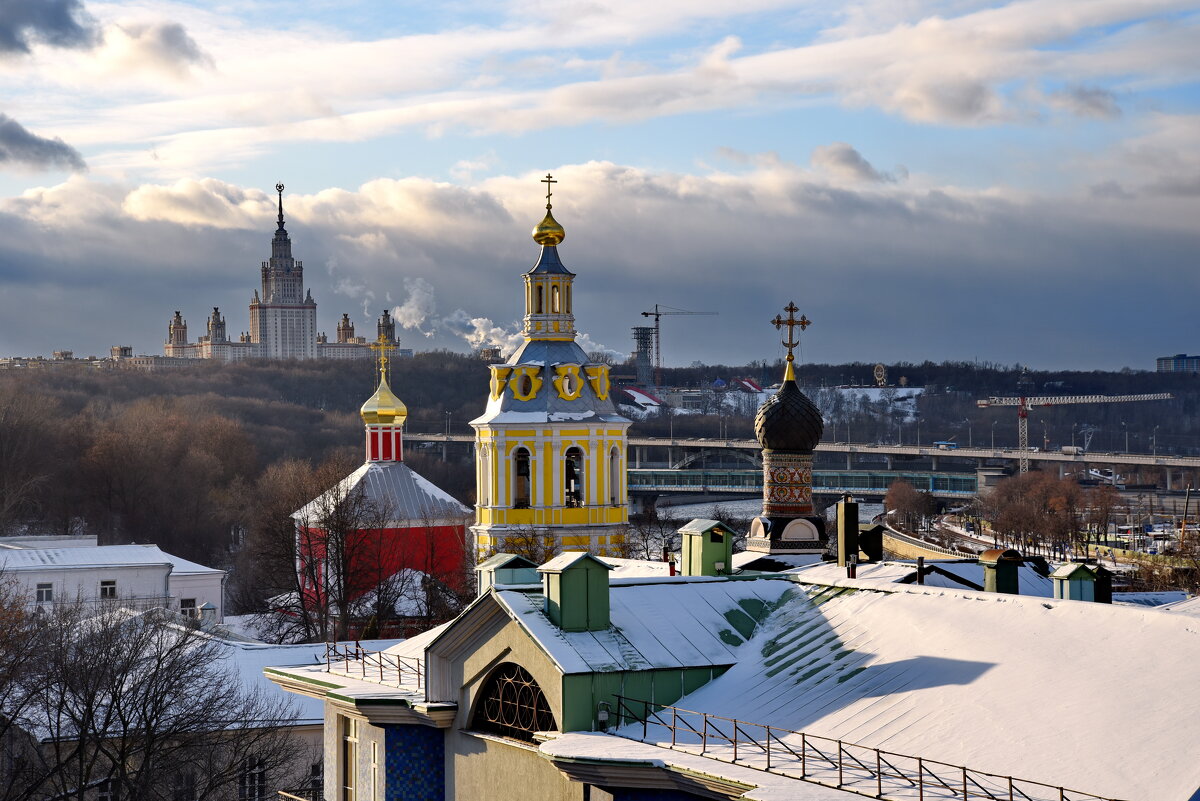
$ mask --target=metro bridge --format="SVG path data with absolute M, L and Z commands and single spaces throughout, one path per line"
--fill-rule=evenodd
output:
M 893 481 L 902 480 L 939 498 L 956 499 L 970 499 L 978 492 L 977 474 L 922 471 L 867 471 L 861 470 L 841 471 L 813 470 L 813 494 L 839 496 L 847 492 L 857 496 L 883 498 Z M 627 470 L 627 484 L 630 495 L 714 494 L 719 495 L 753 495 L 762 493 L 762 471 L 750 469 L 642 469 L 635 468 Z

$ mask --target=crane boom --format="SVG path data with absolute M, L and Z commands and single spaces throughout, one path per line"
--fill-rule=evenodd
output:
M 1168 400 L 1174 397 L 1169 393 L 1151 393 L 1128 395 L 1105 395 L 992 397 L 977 400 L 977 407 L 983 408 L 997 406 L 1018 406 L 1018 441 L 1020 473 L 1027 473 L 1029 469 L 1028 426 L 1028 413 L 1031 407 L 1046 407 L 1060 405 Z
M 655 382 L 657 386 L 662 386 L 661 334 L 660 317 L 666 315 L 718 315 L 718 312 L 704 311 L 699 312 L 679 309 L 655 304 L 653 311 L 641 312 L 642 317 L 654 317 Z

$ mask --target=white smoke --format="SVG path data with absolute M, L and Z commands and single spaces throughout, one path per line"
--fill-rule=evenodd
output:
M 363 311 L 363 317 L 369 319 L 371 315 L 371 310 L 375 302 L 375 293 L 365 284 L 351 277 L 338 275 L 340 267 L 336 258 L 330 258 L 326 263 L 327 271 L 333 281 L 333 288 L 334 292 L 361 302 Z
M 434 337 L 433 327 L 425 331 L 423 327 L 435 311 L 434 287 L 427 281 L 419 276 L 404 279 L 404 286 L 407 296 L 404 303 L 393 308 L 391 313 L 396 322 L 407 330 L 414 330 L 428 338 Z
M 513 329 L 506 329 L 494 323 L 489 317 L 473 317 L 461 308 L 440 320 L 439 327 L 455 335 L 463 337 L 474 349 L 487 346 L 500 347 L 503 356 L 507 357 L 517 350 L 524 340 L 520 330 L 514 323 Z
M 615 364 L 623 364 L 628 358 L 628 354 L 610 349 L 604 345 L 595 341 L 586 333 L 578 333 L 576 341 L 587 354 L 600 353 L 605 355 L 611 358 Z

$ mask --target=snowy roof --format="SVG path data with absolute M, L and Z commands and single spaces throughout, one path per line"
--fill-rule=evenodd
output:
M 530 559 L 519 555 L 503 553 L 497 553 L 475 566 L 475 571 L 478 572 L 493 569 L 500 569 L 512 565 L 519 567 L 534 568 L 538 566 Z
M 610 592 L 610 628 L 603 631 L 565 632 L 550 622 L 544 611 L 544 599 L 541 593 L 503 590 L 494 595 L 513 619 L 527 630 L 565 674 L 729 665 L 737 661 L 736 648 L 748 637 L 768 608 L 796 586 L 787 580 L 709 580 L 687 577 L 670 579 L 642 579 L 630 584 L 613 583 Z
M 586 551 L 566 551 L 548 561 L 537 568 L 538 572 L 545 573 L 560 573 L 578 562 L 587 559 L 597 563 L 608 570 L 612 570 L 613 566 Z
M 1200 742 L 1200 717 L 1179 713 L 1200 703 L 1193 667 L 1200 661 L 1200 630 L 1191 618 L 1103 604 L 899 585 L 872 591 L 868 582 L 839 581 L 840 586 L 800 584 L 804 591 L 782 594 L 781 602 L 745 644 L 731 647 L 736 663 L 724 674 L 676 703 L 680 707 L 811 734 L 1117 798 L 1188 800 L 1200 785 L 1200 762 L 1194 758 L 1195 743 Z M 650 737 L 669 741 L 670 734 L 650 725 Z M 1113 737 L 1120 739 L 1121 759 L 1112 759 Z M 624 733 L 640 738 L 641 724 Z M 779 584 L 775 579 L 747 583 Z M 651 610 L 656 598 L 643 599 Z
M 1160 607 L 1163 611 L 1168 611 L 1193 616 L 1200 617 L 1200 596 L 1196 596 L 1185 600 L 1179 600 Z
M 662 406 L 664 402 L 652 394 L 642 389 L 631 386 L 624 386 L 620 389 L 629 396 L 634 401 L 644 408 L 652 408 Z
M 97 535 L 30 535 L 28 536 L 17 536 L 0 538 L 0 549 L 62 548 L 97 547 Z
M 973 560 L 926 560 L 925 586 L 955 589 L 982 589 L 984 585 L 984 568 Z M 902 583 L 913 583 L 916 579 L 916 563 L 909 561 L 885 561 L 877 563 L 860 563 L 856 569 L 857 579 Z M 1049 598 L 1054 596 L 1052 581 L 1028 565 L 1022 564 L 1017 569 L 1019 591 L 1021 595 Z M 799 569 L 796 573 L 806 580 L 824 581 L 845 578 L 847 568 L 838 566 L 836 562 L 824 562 Z
M 295 520 L 315 526 L 337 500 L 348 496 L 352 490 L 361 486 L 366 499 L 389 514 L 388 528 L 458 521 L 471 513 L 464 505 L 401 462 L 367 462 L 332 488 L 291 515 Z

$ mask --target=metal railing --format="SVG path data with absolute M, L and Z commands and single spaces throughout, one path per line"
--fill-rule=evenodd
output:
M 327 642 L 325 659 L 327 672 L 374 681 L 391 686 L 423 688 L 423 662 L 418 659 L 406 658 L 380 651 L 368 651 L 357 644 L 347 645 Z
M 964 766 L 887 751 L 827 737 L 634 699 L 618 695 L 616 713 L 619 727 L 641 723 L 641 738 L 617 731 L 619 735 L 649 743 L 877 798 L 898 801 L 929 801 L 986 799 L 990 801 L 1119 801 L 1115 799 L 1044 783 L 971 769 Z

